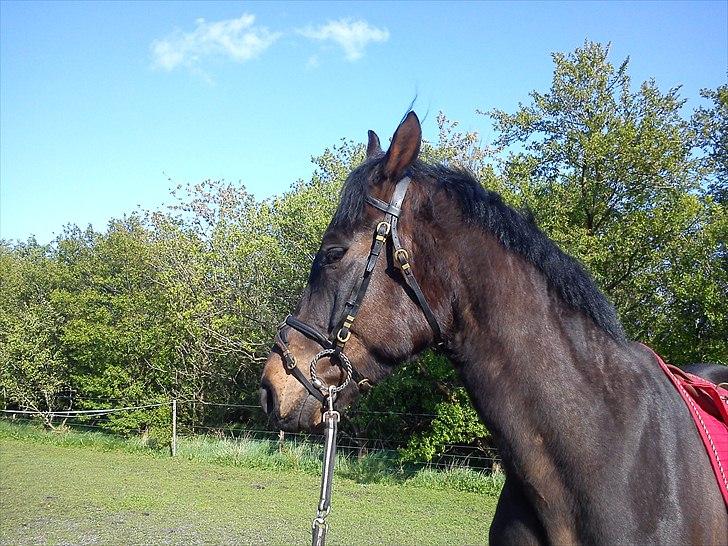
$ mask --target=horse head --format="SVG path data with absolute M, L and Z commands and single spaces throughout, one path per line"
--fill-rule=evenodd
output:
M 389 374 L 395 365 L 422 351 L 441 335 L 440 326 L 446 319 L 446 305 L 435 273 L 444 266 L 442 253 L 437 249 L 438 233 L 418 211 L 431 205 L 427 191 L 410 172 L 418 157 L 422 138 L 420 121 L 411 111 L 398 127 L 386 152 L 381 149 L 379 139 L 373 131 L 369 131 L 366 160 L 349 175 L 343 187 L 340 204 L 325 233 L 311 268 L 308 283 L 294 312 L 280 327 L 274 348 L 264 366 L 261 388 L 261 406 L 283 430 L 315 429 L 321 422 L 322 396 L 328 395 L 329 385 L 342 389 L 336 395 L 336 408 L 345 407 L 356 398 L 360 389 L 376 383 Z

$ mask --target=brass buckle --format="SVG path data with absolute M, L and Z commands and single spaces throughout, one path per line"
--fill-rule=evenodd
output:
M 283 353 L 284 358 L 283 359 L 285 368 L 290 371 L 296 368 L 296 363 L 295 358 L 289 349 L 286 349 Z
M 336 338 L 341 344 L 345 344 L 350 338 L 351 334 L 350 330 L 346 332 L 346 335 L 342 337 L 343 328 L 341 328 L 338 332 Z
M 410 268 L 409 259 L 409 255 L 406 249 L 400 248 L 395 250 L 394 256 L 397 266 L 403 270 L 406 270 Z
M 377 224 L 377 226 L 375 231 L 376 235 L 375 239 L 382 242 L 386 241 L 386 237 L 389 235 L 391 228 L 390 222 L 382 221 Z M 384 228 L 384 232 L 380 233 L 380 228 Z

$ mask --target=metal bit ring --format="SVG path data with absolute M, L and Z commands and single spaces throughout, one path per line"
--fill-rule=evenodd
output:
M 353 372 L 351 363 L 348 358 L 344 353 L 335 351 L 334 349 L 324 349 L 317 354 L 312 360 L 310 364 L 310 372 L 312 384 L 325 394 L 328 394 L 329 388 L 333 388 L 333 392 L 337 393 L 343 390 L 351 381 Z M 346 377 L 344 381 L 341 385 L 327 388 L 326 384 L 316 375 L 316 365 L 319 360 L 331 355 L 335 355 L 346 373 Z

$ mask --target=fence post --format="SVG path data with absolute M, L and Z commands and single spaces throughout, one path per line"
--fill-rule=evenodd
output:
M 177 399 L 173 399 L 172 404 L 172 428 L 171 449 L 171 453 L 172 457 L 176 456 L 177 448 Z

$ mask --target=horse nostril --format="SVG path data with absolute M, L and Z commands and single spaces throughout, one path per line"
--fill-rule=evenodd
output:
M 267 415 L 271 415 L 275 411 L 276 407 L 275 400 L 276 402 L 275 394 L 273 390 L 267 382 L 263 382 L 261 386 L 260 393 L 260 403 L 263 410 Z

